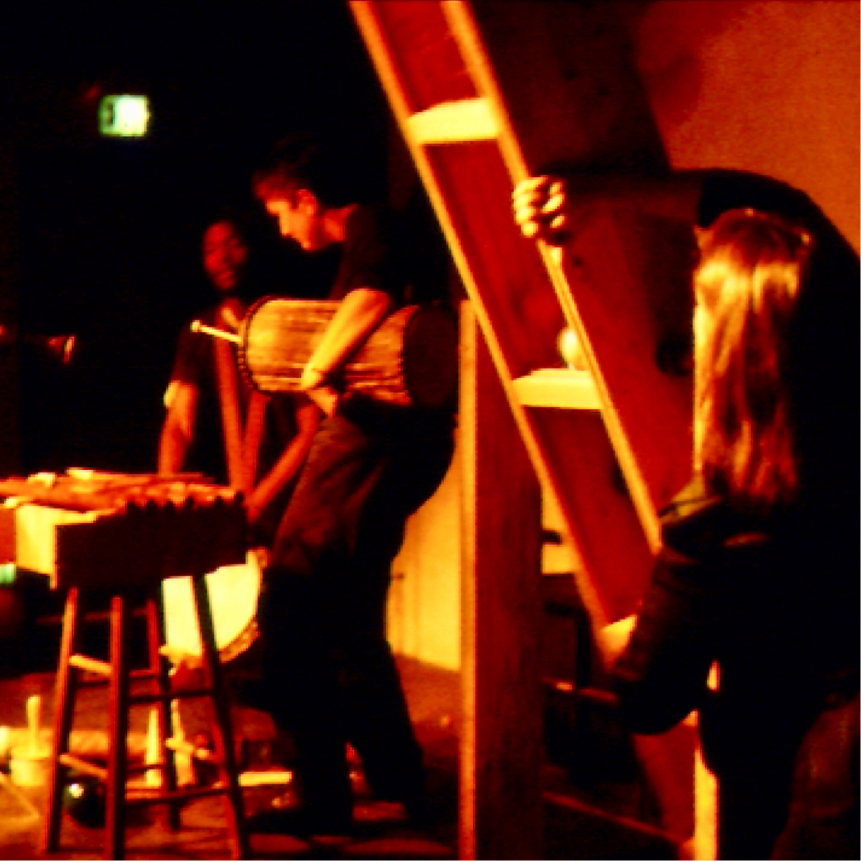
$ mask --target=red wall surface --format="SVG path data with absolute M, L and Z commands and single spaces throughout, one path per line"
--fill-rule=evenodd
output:
M 676 168 L 723 167 L 760 172 L 785 181 L 807 192 L 826 212 L 857 250 L 859 246 L 859 2 L 847 0 L 659 0 L 653 3 L 633 4 L 630 23 L 639 69 L 672 164 Z

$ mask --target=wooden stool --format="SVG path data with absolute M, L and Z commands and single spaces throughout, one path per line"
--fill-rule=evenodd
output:
M 126 811 L 132 805 L 167 804 L 171 829 L 179 828 L 179 805 L 183 800 L 218 795 L 224 796 L 230 842 L 234 859 L 250 857 L 228 702 L 215 638 L 205 575 L 193 577 L 195 602 L 201 637 L 204 687 L 171 692 L 168 667 L 159 650 L 163 641 L 163 628 L 159 606 L 159 591 L 148 591 L 145 604 L 149 665 L 143 670 L 130 669 L 131 593 L 115 592 L 110 597 L 110 650 L 108 663 L 80 654 L 89 591 L 81 587 L 68 589 L 56 687 L 52 765 L 42 841 L 43 852 L 57 851 L 59 845 L 63 791 L 71 769 L 100 778 L 106 785 L 106 836 L 103 856 L 107 859 L 124 859 Z M 210 700 L 214 711 L 213 737 L 219 780 L 213 787 L 178 789 L 175 762 L 176 740 L 170 738 L 172 699 L 204 697 Z M 107 768 L 101 767 L 69 752 L 69 741 L 76 695 L 80 687 L 107 683 L 110 695 Z M 130 706 L 156 703 L 160 748 L 160 762 L 128 767 L 126 746 Z M 129 774 L 147 772 L 155 768 L 162 772 L 160 788 L 151 795 L 130 798 L 125 785 Z M 130 680 L 145 680 L 151 683 L 151 693 L 131 694 Z M 82 671 L 100 677 L 94 680 L 79 678 Z

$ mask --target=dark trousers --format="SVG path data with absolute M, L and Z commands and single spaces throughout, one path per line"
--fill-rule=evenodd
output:
M 452 453 L 451 419 L 359 404 L 350 413 L 325 420 L 321 426 L 278 531 L 260 597 L 258 619 L 264 645 L 264 675 L 276 722 L 291 731 L 296 751 L 295 767 L 308 813 L 330 823 L 346 820 L 353 810 L 346 750 L 348 740 L 361 757 L 369 785 L 379 797 L 413 803 L 423 791 L 422 753 L 415 737 L 393 657 L 385 636 L 385 615 L 391 563 L 401 546 L 407 517 L 430 496 L 446 472 Z

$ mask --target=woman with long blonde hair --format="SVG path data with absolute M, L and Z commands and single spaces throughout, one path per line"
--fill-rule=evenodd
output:
M 810 262 L 815 243 L 808 232 L 775 215 L 744 209 L 725 212 L 706 230 L 697 230 L 701 259 L 694 275 L 695 312 L 694 478 L 662 515 L 663 549 L 629 641 L 614 669 L 624 716 L 634 731 L 654 733 L 667 730 L 697 708 L 705 760 L 719 778 L 719 849 L 721 858 L 805 857 L 798 838 L 778 842 L 789 816 L 793 768 L 800 743 L 832 697 L 849 706 L 840 720 L 851 723 L 857 687 L 857 656 L 848 651 L 857 603 L 839 565 L 832 564 L 803 481 L 796 394 L 800 298 L 809 290 Z M 813 839 L 815 857 L 843 857 L 855 810 L 847 779 L 838 818 Z M 706 680 L 715 663 L 719 672 L 718 690 L 710 689 Z M 816 769 L 840 767 L 840 763 L 818 761 Z
M 789 363 L 789 335 L 801 283 L 806 271 L 811 240 L 807 233 L 769 215 L 748 209 L 726 212 L 711 229 L 697 232 L 702 259 L 694 277 L 695 309 L 695 465 L 709 488 L 741 506 L 764 511 L 793 502 L 798 488 Z
M 701 255 L 694 276 L 695 380 L 693 478 L 662 513 L 662 548 L 639 613 L 599 631 L 605 657 L 612 661 L 623 718 L 634 733 L 663 733 L 697 709 L 703 754 L 720 783 L 718 850 L 721 858 L 857 858 L 860 851 L 858 793 L 859 580 L 858 575 L 858 360 L 859 254 L 807 195 L 775 179 L 739 171 L 711 169 L 653 177 L 537 176 L 520 183 L 513 194 L 514 217 L 526 237 L 539 238 L 561 251 L 587 223 L 594 200 L 621 200 L 658 221 L 691 224 Z M 720 686 L 712 691 L 707 680 L 717 664 Z

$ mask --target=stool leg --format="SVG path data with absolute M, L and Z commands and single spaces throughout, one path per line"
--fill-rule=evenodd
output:
M 80 651 L 83 627 L 83 600 L 78 588 L 71 588 L 68 593 L 65 606 L 61 645 L 55 691 L 53 731 L 53 746 L 49 784 L 43 828 L 41 846 L 43 853 L 58 849 L 61 826 L 62 798 L 68 768 L 59 762 L 60 755 L 68 752 L 77 683 L 77 673 L 69 664 L 71 656 Z
M 220 776 L 227 791 L 225 805 L 234 857 L 238 859 L 250 857 L 250 849 L 245 824 L 243 799 L 238 777 L 238 772 L 227 692 L 221 671 L 220 659 L 215 639 L 209 597 L 205 577 L 201 575 L 193 578 L 195 601 L 202 646 L 203 664 L 208 686 L 212 691 L 212 701 L 216 717 L 214 739 L 217 757 L 220 764 Z
M 159 650 L 163 640 L 163 629 L 158 599 L 153 595 L 148 595 L 146 602 L 147 633 L 150 670 L 156 677 L 156 692 L 163 695 L 169 693 L 170 689 L 169 671 Z M 177 786 L 177 777 L 174 752 L 167 747 L 167 740 L 171 734 L 171 701 L 165 698 L 158 702 L 157 715 L 161 760 L 163 764 L 160 794 L 167 795 L 175 793 Z M 168 803 L 168 824 L 173 831 L 180 827 L 179 803 Z
M 110 653 L 111 673 L 109 689 L 110 699 L 109 752 L 106 787 L 106 826 L 105 859 L 124 859 L 127 764 L 127 741 L 129 710 L 129 673 L 130 617 L 127 599 L 121 595 L 115 595 L 111 598 L 110 623 Z

